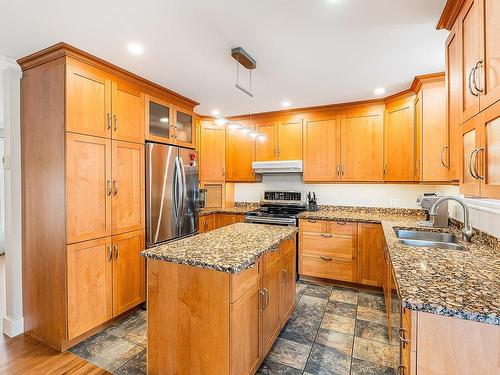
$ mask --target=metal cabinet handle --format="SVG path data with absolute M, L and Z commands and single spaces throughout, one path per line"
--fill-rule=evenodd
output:
M 477 62 L 473 70 L 472 81 L 473 85 L 475 89 L 479 96 L 479 93 L 483 93 L 484 90 L 478 86 L 476 77 L 476 73 L 477 73 L 479 68 L 482 66 L 483 62 L 483 60 L 481 60 Z
M 340 221 L 336 221 L 337 224 L 340 225 L 345 225 L 348 223 Z
M 384 254 L 383 252 L 384 259 L 386 262 L 387 264 L 390 260 L 388 255 L 389 253 L 387 246 L 385 246 L 384 249 Z
M 118 245 L 114 244 L 113 247 L 114 251 L 114 255 L 113 259 L 116 260 L 118 258 L 119 254 L 119 250 Z
M 385 178 L 387 171 L 387 163 L 385 163 L 383 167 L 383 175 Z
M 205 221 L 204 224 L 204 229 L 207 230 L 208 228 L 208 221 Z
M 106 261 L 109 262 L 111 261 L 113 256 L 112 248 L 113 247 L 109 246 L 107 248 L 108 253 L 107 256 Z
M 282 270 L 283 278 L 284 281 L 282 285 L 283 287 L 287 285 L 288 283 L 287 274 L 287 270 L 283 268 Z
M 263 289 L 259 290 L 259 297 L 260 295 L 259 302 L 260 306 L 259 311 L 262 312 L 265 310 L 264 303 L 265 293 Z
M 278 146 L 277 150 L 278 154 L 278 158 L 280 156 L 281 152 L 280 147 Z
M 446 144 L 442 149 L 440 155 L 440 160 L 442 165 L 446 168 L 450 167 L 448 166 L 450 165 L 445 164 L 444 159 L 443 161 L 444 151 L 449 148 L 448 144 L 447 146 Z
M 471 153 L 469 157 L 468 163 L 469 171 L 469 172 L 473 178 L 478 179 L 478 177 L 475 173 L 473 168 L 472 167 L 472 160 L 474 156 L 478 151 L 478 150 L 476 147 Z
M 320 235 L 325 238 L 332 238 L 333 236 L 334 235 L 330 234 L 321 233 Z
M 118 118 L 116 114 L 114 116 L 113 114 L 114 122 L 114 131 L 117 131 L 119 125 L 118 120 Z
M 306 220 L 310 223 L 315 223 L 318 221 L 314 220 L 308 219 L 310 220 Z
M 106 194 L 107 196 L 111 196 L 112 192 L 112 184 L 110 180 L 107 180 L 106 183 Z
M 110 130 L 112 126 L 112 118 L 111 113 L 107 113 L 107 130 Z
M 398 371 L 399 375 L 405 375 L 406 371 L 406 367 L 404 365 L 400 365 L 398 368 Z
M 409 341 L 409 340 L 405 338 L 405 329 L 403 328 L 399 328 L 397 332 L 397 335 L 400 341 L 403 345 L 403 347 L 410 342 Z
M 473 166 L 476 177 L 477 175 L 477 179 L 479 179 L 484 180 L 484 176 L 481 176 L 478 171 L 477 168 L 477 155 L 478 157 L 479 152 L 484 151 L 484 148 L 482 147 L 478 148 L 477 147 L 474 157 Z
M 333 258 L 328 256 L 329 257 L 325 256 L 321 256 L 320 258 L 325 261 L 329 261 L 328 262 L 333 260 Z
M 468 78 L 468 86 L 470 93 L 474 96 L 479 96 L 479 94 L 473 91 L 472 84 L 472 77 L 475 72 L 476 68 L 475 66 L 470 72 Z
M 344 176 L 344 165 L 341 165 L 341 176 Z
M 117 180 L 113 180 L 113 186 L 114 194 L 112 195 L 116 196 L 118 193 L 118 184 Z
M 265 293 L 266 297 L 266 303 L 264 309 L 267 309 L 269 305 L 270 298 L 269 297 L 269 292 L 267 288 L 264 288 Z

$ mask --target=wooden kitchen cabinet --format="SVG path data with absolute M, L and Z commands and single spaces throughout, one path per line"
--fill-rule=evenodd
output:
M 216 182 L 205 182 L 201 181 L 201 188 L 206 189 L 206 195 L 205 208 L 221 208 L 232 207 L 234 203 L 234 183 Z
M 257 124 L 257 131 L 266 137 L 264 140 L 256 142 L 256 161 L 262 161 L 285 160 L 303 160 L 302 149 L 302 119 L 285 119 L 278 121 L 268 121 Z
M 145 260 L 140 254 L 145 248 L 145 239 L 144 230 L 140 230 L 133 232 L 125 233 L 112 237 L 112 248 L 113 281 L 112 285 L 113 293 L 113 316 L 117 316 L 145 301 Z
M 215 229 L 215 216 L 216 215 L 212 214 L 210 215 L 199 216 L 199 233 L 203 233 Z
M 195 115 L 193 111 L 185 108 L 182 108 L 178 106 L 174 106 L 173 108 L 174 118 L 173 116 L 174 125 L 173 130 L 174 144 L 180 146 L 190 148 L 195 148 L 195 138 L 196 134 L 195 127 Z
M 144 143 L 144 94 L 138 87 L 123 80 L 115 79 L 112 83 L 112 138 L 119 140 L 140 143 Z
M 282 267 L 280 281 L 281 288 L 280 299 L 280 310 L 281 326 L 284 326 L 294 310 L 295 305 L 296 283 L 296 246 L 295 241 L 291 241 L 281 247 L 281 263 Z
M 386 107 L 385 117 L 386 115 L 384 134 L 384 181 L 414 181 L 415 177 L 415 134 L 414 95 L 410 96 L 406 95 L 396 100 L 389 102 Z
M 238 129 L 232 129 L 226 128 L 226 152 L 225 159 L 226 173 L 225 180 L 228 182 L 253 182 L 261 179 L 261 177 L 257 177 L 252 167 L 252 164 L 255 160 L 256 146 L 256 142 L 266 142 L 264 141 L 256 141 L 256 139 L 248 135 L 243 133 Z M 245 125 L 254 131 L 254 126 L 249 125 Z
M 378 287 L 382 287 L 384 279 L 384 235 L 382 227 L 380 224 L 376 224 L 358 223 L 358 254 L 357 258 L 358 266 L 358 283 L 360 284 Z
M 339 168 L 340 160 L 340 150 L 338 141 L 340 120 L 336 115 L 331 118 L 319 120 L 306 120 L 304 124 L 304 157 L 303 174 L 304 182 L 325 182 L 338 181 L 340 178 Z
M 107 236 L 111 235 L 112 184 L 111 165 L 111 140 L 103 138 L 71 133 L 67 133 L 66 138 L 66 238 L 67 243 L 73 243 Z
M 72 339 L 105 322 L 113 317 L 113 287 L 112 245 L 110 237 L 100 238 L 67 246 L 67 290 L 68 328 L 68 338 Z
M 225 128 L 210 121 L 201 121 L 201 128 L 200 153 L 200 179 L 202 182 L 217 181 L 225 181 Z
M 383 109 L 376 109 L 363 109 L 350 112 L 342 116 L 340 127 L 340 153 L 341 167 L 340 172 L 342 181 L 383 181 L 383 138 L 384 116 Z
M 140 144 L 112 140 L 112 231 L 113 235 L 138 230 L 144 228 L 145 224 L 144 216 L 145 208 L 144 196 L 145 196 L 145 160 L 144 146 Z
M 234 214 L 216 214 L 215 219 L 215 224 L 216 228 L 224 227 L 225 226 L 240 222 L 244 222 L 245 218 L 245 216 L 244 215 Z
M 282 261 L 280 251 L 276 251 L 265 254 L 263 260 L 263 268 L 264 268 L 262 281 L 263 289 L 263 334 L 262 332 L 263 348 L 264 352 L 268 352 L 278 335 L 282 327 L 282 321 L 280 313 L 281 297 L 281 285 Z

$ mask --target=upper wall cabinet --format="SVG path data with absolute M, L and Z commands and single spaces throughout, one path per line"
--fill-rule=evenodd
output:
M 384 181 L 414 181 L 415 177 L 415 132 L 414 109 L 414 95 L 409 96 L 407 95 L 387 104 L 384 135 Z
M 267 137 L 262 141 L 256 143 L 256 161 L 288 160 L 302 160 L 302 120 L 301 120 L 279 121 L 268 121 L 257 124 L 257 131 Z
M 223 126 L 219 126 L 210 121 L 201 121 L 201 128 L 200 151 L 200 179 L 202 182 L 213 181 L 225 181 L 225 138 L 226 130 Z
M 145 121 L 146 127 L 145 136 L 147 140 L 177 145 L 190 148 L 195 148 L 195 127 L 194 112 L 171 104 L 164 100 L 146 94 L 145 99 Z
M 139 88 L 91 66 L 73 60 L 68 58 L 66 77 L 66 88 L 67 92 L 66 105 L 66 129 L 72 132 L 139 143 L 144 143 L 144 127 L 143 123 L 144 115 L 144 95 Z
M 262 142 L 255 139 L 255 138 L 243 133 L 238 129 L 234 129 L 226 128 L 226 153 L 225 157 L 226 173 L 225 180 L 228 182 L 253 182 L 261 178 L 253 172 L 252 163 L 255 160 L 255 154 L 256 142 Z M 246 125 L 246 127 L 254 130 L 254 126 Z

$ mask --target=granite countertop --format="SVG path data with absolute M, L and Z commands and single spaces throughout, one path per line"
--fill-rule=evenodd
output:
M 144 257 L 159 260 L 205 268 L 231 273 L 236 273 L 253 266 L 258 258 L 265 253 L 277 250 L 280 243 L 287 239 L 291 239 L 296 232 L 297 228 L 258 224 L 237 223 L 228 226 L 173 242 L 162 244 L 146 250 L 141 253 Z
M 307 211 L 298 215 L 299 219 L 339 221 L 357 222 L 376 223 L 380 223 L 384 220 L 401 220 L 410 218 L 418 221 L 423 219 L 424 214 L 423 210 L 419 209 L 388 208 L 366 207 L 343 206 L 320 206 L 320 211 Z
M 203 208 L 199 210 L 199 216 L 204 216 L 214 214 L 228 214 L 245 215 L 247 212 L 255 210 L 259 208 L 259 203 L 239 203 L 235 203 L 235 207 L 225 208 Z

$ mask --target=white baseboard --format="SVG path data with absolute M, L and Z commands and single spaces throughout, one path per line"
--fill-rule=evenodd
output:
M 3 333 L 10 337 L 14 337 L 24 333 L 24 320 L 22 317 L 17 319 L 12 320 L 10 317 L 3 316 Z

